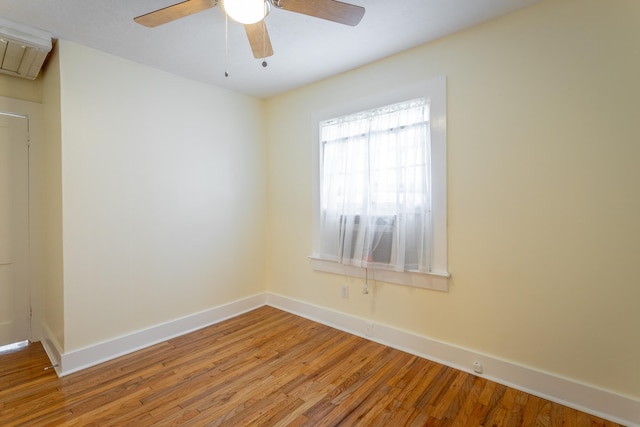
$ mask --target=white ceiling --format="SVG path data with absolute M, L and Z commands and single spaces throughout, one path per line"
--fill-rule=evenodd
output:
M 174 0 L 0 0 L 0 17 L 52 32 L 54 38 L 68 40 L 176 74 L 242 93 L 265 98 L 366 64 L 488 20 L 523 8 L 541 0 L 345 0 L 366 8 L 365 16 L 358 26 L 351 27 L 273 8 L 266 20 L 274 51 L 267 68 L 262 68 L 261 61 L 253 58 L 243 27 L 229 19 L 228 38 L 228 63 L 229 77 L 225 77 L 225 19 L 221 6 L 154 28 L 147 28 L 133 22 L 134 17 L 179 2 Z

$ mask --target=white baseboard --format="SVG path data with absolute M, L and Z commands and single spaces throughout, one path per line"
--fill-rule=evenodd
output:
M 56 371 L 60 377 L 72 373 L 167 340 L 205 327 L 265 305 L 266 294 L 260 294 L 249 297 L 193 314 L 142 330 L 80 349 L 61 354 Z
M 475 361 L 481 362 L 483 367 L 482 377 L 526 392 L 624 425 L 640 427 L 640 401 L 582 383 L 450 344 L 438 341 L 389 326 L 272 293 L 262 293 L 146 329 L 80 349 L 64 353 L 47 326 L 43 324 L 43 345 L 59 376 L 63 376 L 216 323 L 262 306 L 268 305 L 421 357 L 473 374 L 472 365 Z
M 56 373 L 60 376 L 60 363 L 62 351 L 62 348 L 48 326 L 48 324 L 43 322 L 41 325 L 41 343 Z
M 473 371 L 473 361 L 481 362 L 484 371 L 480 376 L 490 380 L 566 406 L 628 426 L 640 426 L 640 401 L 608 391 L 494 357 L 432 339 L 368 320 L 271 293 L 266 294 L 266 304 L 274 307 L 365 338 L 475 375 Z

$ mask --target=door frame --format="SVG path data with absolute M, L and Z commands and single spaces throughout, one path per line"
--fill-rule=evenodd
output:
M 11 327 L 3 326 L 2 340 L 0 342 L 3 346 L 15 345 L 32 339 L 32 332 L 31 283 L 30 230 L 29 163 L 29 116 L 0 110 L 0 119 L 8 128 L 6 134 L 10 140 L 6 141 L 8 149 L 7 156 L 2 162 L 11 169 L 15 167 L 16 171 L 10 172 L 9 180 L 6 184 L 18 191 L 19 203 L 12 207 L 19 210 L 17 212 L 10 208 L 16 201 L 10 191 L 7 200 L 2 199 L 9 202 L 10 216 L 17 215 L 21 218 L 15 218 L 9 225 L 13 231 L 22 230 L 27 234 L 19 233 L 19 237 L 14 235 L 10 242 L 16 238 L 21 242 L 14 242 L 15 246 L 11 246 L 9 258 L 2 261 L 15 264 L 13 286 L 13 312 Z M 26 201 L 26 206 L 22 204 Z M 22 228 L 26 225 L 26 229 Z
M 43 215 L 42 211 L 44 194 L 40 177 L 43 176 L 42 152 L 43 146 L 43 105 L 38 103 L 0 96 L 0 113 L 8 115 L 27 119 L 28 139 L 28 199 L 29 207 L 28 212 L 29 240 L 28 279 L 28 290 L 30 298 L 31 311 L 30 328 L 31 332 L 30 341 L 40 341 L 43 336 L 42 325 L 43 315 L 44 275 L 44 244 Z

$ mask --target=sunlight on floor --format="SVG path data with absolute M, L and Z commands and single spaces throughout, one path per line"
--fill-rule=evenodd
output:
M 19 350 L 26 348 L 29 344 L 28 340 L 18 342 L 1 346 L 0 347 L 0 354 L 6 353 Z

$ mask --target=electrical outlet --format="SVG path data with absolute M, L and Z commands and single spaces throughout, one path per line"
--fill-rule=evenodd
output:
M 346 285 L 342 285 L 341 294 L 342 298 L 348 299 L 349 297 L 349 286 L 345 284 Z
M 476 361 L 477 362 L 473 362 L 473 370 L 475 373 L 482 374 L 483 372 L 483 368 L 481 363 Z

